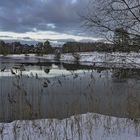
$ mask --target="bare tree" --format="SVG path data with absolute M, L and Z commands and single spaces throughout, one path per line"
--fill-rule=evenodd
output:
M 90 0 L 87 10 L 86 14 L 83 16 L 82 17 L 84 20 L 84 26 L 85 24 L 88 28 L 98 32 L 99 33 L 100 33 L 103 35 L 107 35 L 108 40 L 109 39 L 113 37 L 113 34 L 117 27 L 118 28 L 122 28 L 125 30 L 127 30 L 130 35 L 140 37 L 140 0 Z

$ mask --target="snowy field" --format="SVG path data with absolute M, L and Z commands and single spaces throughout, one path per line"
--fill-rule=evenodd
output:
M 139 140 L 140 138 L 140 129 L 139 120 L 133 120 L 122 118 L 118 118 L 112 117 L 96 114 L 90 113 L 74 116 L 73 117 L 62 120 L 52 119 L 48 119 L 29 121 L 15 121 L 11 123 L 0 124 L 0 140 Z

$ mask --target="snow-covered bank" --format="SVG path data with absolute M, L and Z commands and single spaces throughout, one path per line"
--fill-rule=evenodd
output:
M 140 53 L 115 53 L 117 52 L 113 53 L 103 53 L 95 52 L 92 52 L 88 53 L 79 53 L 79 58 L 80 56 L 79 62 L 82 64 L 93 65 L 97 66 L 110 67 L 121 67 L 125 68 L 123 67 L 130 68 L 140 68 Z M 75 61 L 75 57 L 74 59 L 73 55 L 69 54 L 65 54 L 61 56 L 61 60 L 64 61 L 62 60 L 69 61 Z
M 119 118 L 106 116 L 92 113 L 89 113 L 81 115 L 73 116 L 70 118 L 62 120 L 50 119 L 46 119 L 30 121 L 15 121 L 11 123 L 1 123 L 0 126 L 0 139 L 3 140 L 56 140 L 133 140 L 139 140 L 140 138 L 140 129 L 139 120 L 132 120 L 124 118 Z
M 82 64 L 86 65 L 90 65 L 106 67 L 115 67 L 132 68 L 140 68 L 140 53 L 133 53 L 135 52 L 127 53 L 121 53 L 117 52 L 109 53 L 101 52 L 103 53 L 95 52 L 86 52 L 82 53 L 78 53 L 79 57 L 79 59 L 78 61 Z M 17 59 L 25 57 L 32 57 L 49 60 L 53 60 L 55 59 L 55 55 L 47 55 L 39 56 L 32 54 L 27 55 L 29 56 L 21 55 L 8 55 L 5 57 L 14 57 L 12 58 Z M 71 53 L 67 54 L 62 54 L 60 60 L 61 61 L 71 63 L 76 61 L 74 57 Z

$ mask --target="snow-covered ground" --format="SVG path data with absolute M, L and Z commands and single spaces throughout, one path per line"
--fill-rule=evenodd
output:
M 140 138 L 140 129 L 139 120 L 132 120 L 124 118 L 119 118 L 106 116 L 92 113 L 88 113 L 81 115 L 73 116 L 69 118 L 63 120 L 51 119 L 47 119 L 28 121 L 15 121 L 11 123 L 1 123 L 0 126 L 0 140 L 139 140 Z
M 88 53 L 79 53 L 79 62 L 83 64 L 93 65 L 97 66 L 114 67 L 133 67 L 140 68 L 140 53 L 105 53 L 101 52 L 103 53 L 95 52 L 92 52 Z M 72 54 L 64 54 L 62 55 L 60 60 L 65 61 L 75 61 L 75 59 Z
M 123 53 L 115 52 L 111 53 L 101 52 L 86 52 L 82 53 L 78 53 L 79 57 L 79 60 L 78 60 L 81 64 L 90 65 L 98 66 L 109 67 L 115 67 L 136 68 L 140 68 L 140 53 L 133 53 L 135 52 L 127 53 Z M 51 60 L 55 59 L 55 55 L 49 55 L 37 56 L 33 54 L 29 54 L 28 56 L 22 55 L 9 55 L 5 57 L 12 57 L 16 59 L 24 57 L 33 57 L 40 58 L 44 59 Z M 76 61 L 76 60 L 71 53 L 67 53 L 69 54 L 62 54 L 60 60 L 60 61 L 64 61 L 70 63 Z
M 29 120 L 31 121 L 20 120 L 9 123 L 0 123 L 0 140 L 140 140 L 140 119 L 130 120 L 132 119 L 114 117 L 91 113 L 81 115 L 73 116 L 69 118 L 61 120 L 53 119 Z M 140 53 L 107 53 L 92 52 L 88 53 L 79 53 L 79 62 L 86 65 L 100 66 L 111 67 L 123 67 L 140 68 Z M 21 59 L 25 57 L 40 58 L 48 60 L 54 60 L 56 56 L 52 55 L 37 56 L 29 53 L 29 56 L 21 55 L 9 55 L 5 57 L 17 59 Z M 76 61 L 72 54 L 62 54 L 60 60 L 66 62 L 70 63 Z

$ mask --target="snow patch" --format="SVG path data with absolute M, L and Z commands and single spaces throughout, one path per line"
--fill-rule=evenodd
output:
M 68 140 L 68 139 L 79 140 L 109 140 L 139 140 L 140 138 L 140 130 L 139 132 L 140 127 L 138 119 L 137 121 L 136 121 L 124 118 L 119 118 L 107 116 L 91 113 L 87 113 L 87 114 L 72 116 L 71 118 L 63 119 L 65 120 L 49 119 L 36 120 L 28 121 L 15 121 L 11 123 L 1 123 L 0 126 L 1 133 L 0 134 L 0 139 L 5 140 L 16 140 L 14 139 L 23 140 L 63 140 L 61 139 Z

